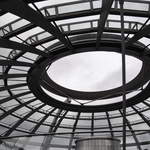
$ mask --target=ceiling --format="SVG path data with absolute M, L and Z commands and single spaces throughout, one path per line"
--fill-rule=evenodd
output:
M 70 150 L 75 149 L 75 141 L 79 138 L 87 136 L 110 137 L 121 140 L 121 145 L 129 150 L 141 150 L 150 148 L 150 99 L 150 86 L 149 81 L 150 77 L 149 72 L 150 54 L 149 50 L 150 44 L 150 23 L 149 18 L 150 0 L 125 0 L 122 9 L 118 0 L 108 0 L 104 1 L 100 0 L 63 0 L 59 1 L 55 0 L 14 0 L 2 0 L 0 3 L 0 131 L 1 139 L 0 149 L 17 149 L 22 148 L 26 149 L 59 150 Z M 122 142 L 124 134 L 126 142 Z

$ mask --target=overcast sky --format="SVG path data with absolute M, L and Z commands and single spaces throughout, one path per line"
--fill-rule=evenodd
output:
M 76 54 L 74 55 L 65 57 L 53 63 L 51 67 L 49 68 L 48 73 L 54 81 L 63 86 L 68 87 L 72 89 L 84 91 L 98 91 L 111 89 L 122 85 L 122 77 L 121 73 L 122 69 L 121 59 L 121 55 L 117 53 L 109 52 L 88 52 L 86 53 Z M 126 60 L 127 78 L 127 82 L 131 80 L 138 74 L 140 70 L 142 65 L 141 61 L 133 57 L 127 55 Z

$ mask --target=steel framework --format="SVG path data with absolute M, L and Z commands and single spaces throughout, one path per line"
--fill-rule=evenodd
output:
M 71 2 L 39 8 L 38 2 L 44 3 L 44 0 L 2 0 L 0 3 L 0 17 L 5 16 L 8 12 L 20 18 L 0 27 L 0 136 L 1 142 L 0 149 L 4 149 L 4 147 L 12 148 L 10 144 L 17 144 L 16 148 L 21 149 L 20 144 L 26 149 L 32 149 L 36 146 L 44 150 L 59 148 L 67 150 L 75 149 L 75 140 L 84 136 L 108 136 L 115 137 L 122 140 L 122 144 L 123 150 L 130 149 L 136 149 L 141 150 L 146 148 L 150 148 L 150 143 L 148 139 L 150 136 L 150 107 L 149 94 L 150 86 L 149 82 L 150 76 L 150 52 L 149 48 L 150 28 L 149 20 L 150 12 L 150 2 L 138 0 L 126 0 L 122 1 L 114 0 L 88 0 Z M 122 54 L 122 86 L 108 91 L 94 93 L 70 90 L 57 86 L 47 75 L 45 70 L 52 63 L 63 57 L 78 53 L 90 51 L 91 48 L 97 51 L 110 51 L 117 52 Z M 126 67 L 125 56 L 130 55 L 142 61 L 143 65 L 141 70 L 137 77 L 130 82 L 126 84 Z M 119 96 L 123 96 L 123 99 L 120 103 L 92 106 L 85 105 L 94 101 L 111 99 Z M 40 88 L 42 87 L 56 95 L 64 97 L 66 100 L 61 102 L 54 97 L 48 95 Z M 20 35 L 37 28 L 40 28 L 39 32 L 31 34 L 24 40 Z M 92 17 L 84 21 L 82 19 L 79 21 L 69 22 L 71 19 L 88 18 Z M 138 93 L 128 99 L 126 95 L 134 93 Z M 72 101 L 78 102 L 77 106 L 73 105 Z M 36 141 L 32 141 L 36 137 L 40 143 Z M 59 23 L 67 20 L 68 23 Z M 81 99 L 85 103 L 80 103 Z M 136 8 L 133 6 L 141 6 Z M 142 42 L 144 38 L 146 42 Z

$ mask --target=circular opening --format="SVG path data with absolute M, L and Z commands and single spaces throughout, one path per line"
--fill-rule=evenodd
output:
M 114 52 L 99 52 L 96 51 L 92 52 L 88 52 L 80 53 L 64 57 L 52 63 L 50 67 L 47 71 L 48 74 L 51 79 L 58 84 L 66 88 L 78 91 L 92 92 L 97 91 L 103 91 L 111 89 L 118 87 L 122 85 L 122 59 L 121 54 Z M 142 65 L 142 61 L 134 57 L 126 55 L 126 74 L 127 82 L 131 81 L 133 79 L 137 76 L 141 69 Z
M 118 102 L 121 102 L 122 100 L 122 96 L 119 96 L 117 97 L 100 100 L 99 99 L 91 100 L 71 99 L 70 105 L 71 104 L 79 105 L 84 104 L 84 106 L 95 106 L 100 105 L 98 106 L 103 105 L 114 104 Z M 44 92 L 48 95 L 49 95 L 54 98 L 58 100 L 59 101 L 64 102 L 66 101 L 66 97 L 63 97 L 52 93 L 45 89 L 46 88 L 41 87 Z M 136 90 L 138 91 L 135 91 L 126 95 L 127 98 L 130 98 L 138 94 L 139 92 L 140 94 L 140 90 Z

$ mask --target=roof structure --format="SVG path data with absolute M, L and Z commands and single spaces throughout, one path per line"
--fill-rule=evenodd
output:
M 0 3 L 0 142 L 0 149 L 49 150 L 75 150 L 75 140 L 85 137 L 107 137 L 120 139 L 123 150 L 139 150 L 150 149 L 150 82 L 150 39 L 150 0 L 144 0 L 63 0 L 59 1 L 55 0 L 1 0 Z

